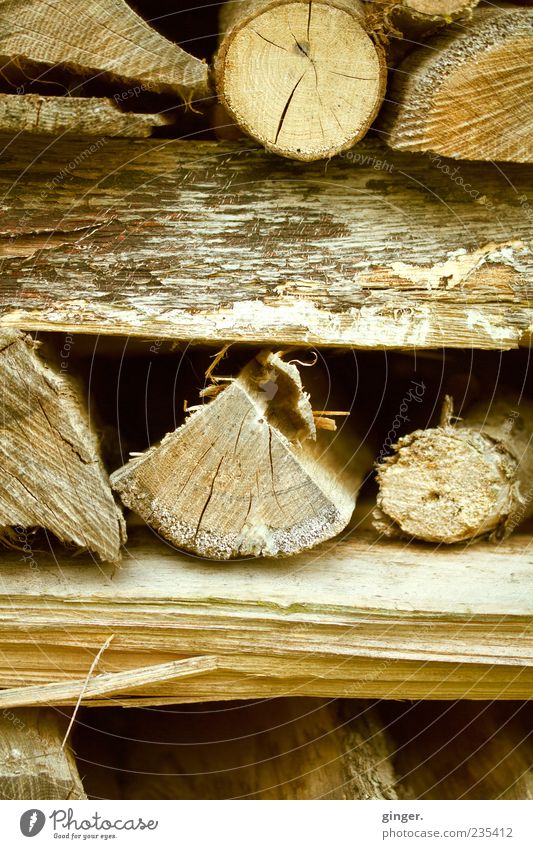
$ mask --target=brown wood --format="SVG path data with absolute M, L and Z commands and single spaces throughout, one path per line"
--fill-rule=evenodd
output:
M 3 540 L 18 551 L 18 558 L 37 570 L 39 555 L 32 540 L 32 528 L 42 527 L 53 533 L 58 539 L 92 551 L 103 560 L 116 561 L 120 556 L 120 547 L 125 538 L 125 527 L 120 510 L 115 503 L 99 455 L 98 443 L 79 392 L 67 374 L 48 365 L 38 357 L 36 344 L 28 337 L 11 329 L 0 333 L 0 369 L 3 405 L 0 432 L 0 529 Z
M 270 150 L 288 157 L 306 161 L 327 158 L 350 147 L 365 134 L 377 113 L 384 96 L 386 73 L 383 50 L 373 40 L 365 25 L 365 6 L 357 0 L 244 0 L 231 0 L 222 6 L 220 18 L 221 42 L 215 61 L 216 88 L 223 106 L 240 127 Z
M 62 746 L 67 724 L 66 718 L 59 713 L 50 709 L 30 709 L 4 709 L 0 714 L 0 798 L 13 800 L 82 799 L 86 797 L 71 748 L 68 744 Z
M 450 401 L 445 402 L 441 427 L 415 431 L 399 440 L 394 453 L 378 466 L 378 483 L 380 487 L 375 515 L 375 526 L 386 535 L 405 535 L 431 542 L 453 543 L 487 535 L 496 540 L 508 534 L 533 512 L 533 450 L 531 443 L 533 432 L 533 404 L 525 399 L 518 403 L 504 395 L 494 400 L 476 404 L 457 422 L 451 416 Z
M 97 673 L 119 673 L 211 654 L 218 666 L 211 672 L 147 684 L 116 694 L 88 696 L 84 705 L 137 705 L 297 695 L 405 699 L 500 699 L 529 698 L 533 684 L 533 644 L 531 625 L 533 592 L 529 534 L 518 533 L 495 546 L 484 542 L 465 548 L 436 547 L 381 540 L 374 532 L 362 532 L 289 559 L 227 563 L 207 562 L 178 553 L 146 530 L 132 530 L 121 568 L 91 565 L 88 556 L 74 557 L 66 551 L 40 552 L 37 572 L 14 551 L 3 554 L 0 594 L 0 687 L 10 687 L 84 680 L 96 654 L 111 635 L 115 636 L 99 661 Z M 60 703 L 75 705 L 80 687 L 60 697 Z M 513 580 L 503 580 L 511 567 Z
M 428 46 L 414 51 L 404 60 L 395 76 L 388 95 L 388 105 L 380 120 L 385 139 L 393 148 L 415 151 L 432 151 L 440 164 L 440 156 L 478 160 L 501 160 L 519 162 L 533 162 L 533 112 L 531 92 L 533 88 L 533 9 L 506 7 L 476 10 L 471 20 L 449 28 L 429 41 Z
M 44 4 L 41 0 L 1 0 L 0 5 L 0 55 L 4 61 L 13 62 L 23 70 L 28 63 L 40 66 L 66 68 L 77 74 L 94 78 L 106 76 L 126 85 L 139 84 L 150 92 L 176 92 L 186 101 L 205 97 L 208 91 L 208 66 L 160 35 L 139 17 L 124 0 L 101 0 L 97 3 L 88 3 L 83 0 L 50 0 Z
M 373 347 L 448 347 L 511 348 L 529 341 L 533 317 L 531 241 L 533 182 L 527 169 L 464 163 L 454 166 L 392 151 L 376 142 L 364 142 L 330 163 L 299 165 L 238 145 L 201 142 L 113 140 L 93 151 L 86 141 L 57 142 L 22 136 L 5 148 L 0 183 L 4 205 L 0 235 L 2 263 L 1 325 L 191 341 L 248 341 L 257 345 L 292 344 Z
M 55 135 L 66 133 L 78 136 L 96 136 L 101 138 L 106 136 L 141 138 L 150 137 L 154 128 L 167 125 L 171 120 L 163 115 L 153 114 L 138 114 L 131 112 L 122 112 L 112 99 L 102 98 L 44 96 L 35 94 L 22 95 L 10 94 L 0 94 L 0 132 L 16 134 L 23 132 L 28 132 Z
M 205 706 L 199 710 L 191 706 L 159 713 L 156 723 L 150 723 L 145 713 L 138 711 L 110 719 L 100 714 L 91 720 L 113 734 L 113 739 L 129 738 L 116 746 L 115 755 L 120 771 L 120 792 L 123 798 L 168 799 L 396 799 L 395 778 L 391 764 L 392 744 L 373 705 L 360 702 L 355 705 L 310 698 L 284 698 L 258 702 Z M 89 773 L 89 786 L 98 787 L 100 769 L 94 774 Z
M 123 501 L 169 541 L 198 555 L 218 559 L 257 556 L 280 556 L 301 552 L 339 533 L 346 527 L 353 513 L 357 491 L 372 462 L 364 451 L 359 452 L 347 472 L 345 456 L 338 456 L 334 437 L 317 438 L 317 429 L 308 395 L 304 392 L 298 368 L 270 351 L 261 351 L 226 388 L 219 385 L 217 398 L 191 413 L 184 424 L 162 441 L 112 474 L 111 484 Z M 355 438 L 351 450 L 356 454 Z

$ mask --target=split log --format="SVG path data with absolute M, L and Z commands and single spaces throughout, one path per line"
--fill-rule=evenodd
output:
M 155 127 L 166 126 L 171 120 L 165 115 L 122 112 L 110 98 L 65 97 L 47 96 L 34 94 L 22 95 L 0 94 L 0 131 L 10 133 L 28 132 L 55 135 L 66 133 L 70 135 L 87 136 L 149 137 Z
M 220 19 L 221 41 L 215 61 L 216 88 L 222 104 L 238 125 L 268 149 L 287 157 L 307 161 L 330 157 L 350 147 L 367 132 L 383 100 L 386 74 L 383 52 L 366 30 L 364 5 L 358 0 L 282 0 L 278 3 L 267 0 L 231 0 L 223 6 Z
M 58 539 L 95 552 L 103 560 L 117 561 L 121 544 L 125 539 L 125 527 L 121 513 L 114 501 L 99 455 L 97 439 L 91 427 L 79 392 L 67 375 L 51 368 L 37 356 L 37 346 L 31 339 L 16 331 L 7 330 L 0 334 L 0 371 L 2 386 L 2 417 L 0 425 L 0 531 L 4 541 L 23 551 L 23 557 L 36 566 L 29 529 L 41 527 L 51 531 Z
M 533 759 L 531 721 L 522 723 L 522 716 L 528 716 L 528 703 L 505 702 L 477 703 L 465 700 L 450 704 L 423 702 L 403 707 L 398 717 L 398 707 L 381 703 L 387 719 L 387 725 L 397 745 L 393 764 L 399 778 L 398 785 L 400 798 L 413 799 L 448 799 L 463 800 L 486 799 L 533 800 L 533 777 L 531 766 Z
M 292 364 L 284 362 L 279 355 L 263 351 L 254 358 L 218 397 L 191 415 L 185 423 L 160 443 L 112 474 L 111 483 L 124 502 L 171 542 L 202 556 L 224 559 L 246 556 L 276 556 L 297 553 L 330 538 L 345 528 L 354 510 L 356 494 L 367 467 L 351 466 L 349 475 L 343 471 L 343 463 L 317 439 L 315 423 L 308 396 L 304 393 L 298 369 Z
M 70 745 L 62 745 L 67 726 L 67 721 L 52 709 L 31 709 L 3 710 L 0 716 L 0 798 L 15 800 L 85 799 L 86 797 Z
M 231 703 L 198 709 L 193 706 L 157 713 L 157 722 L 151 722 L 144 711 L 106 717 L 90 719 L 120 742 L 114 753 L 118 760 L 122 797 L 137 799 L 315 799 L 396 799 L 395 778 L 391 763 L 393 748 L 374 707 L 363 702 L 347 703 L 305 698 L 284 698 L 267 701 Z M 98 785 L 100 769 L 96 773 L 89 770 L 88 790 Z M 84 750 L 90 760 L 91 740 L 89 736 Z
M 106 75 L 126 85 L 138 84 L 150 92 L 177 92 L 186 102 L 207 96 L 208 90 L 208 66 L 161 36 L 139 17 L 124 0 L 101 0 L 97 3 L 88 3 L 83 0 L 54 0 L 44 3 L 39 0 L 1 0 L 0 5 L 0 56 L 3 62 L 12 62 L 22 69 L 29 65 L 66 68 L 79 75 L 92 76 Z
M 531 485 L 533 470 L 533 403 L 522 400 L 518 408 L 511 399 L 502 398 L 474 405 L 463 419 L 451 424 L 450 400 L 445 401 L 441 427 L 415 431 L 400 439 L 395 447 L 395 453 L 378 466 L 379 491 L 375 516 L 375 527 L 387 535 L 403 534 L 430 542 L 453 543 L 487 535 L 494 540 L 504 537 L 533 512 L 533 492 Z
M 401 63 L 390 88 L 388 107 L 383 111 L 382 126 L 388 144 L 397 149 L 415 151 L 430 151 L 444 156 L 477 160 L 503 160 L 517 162 L 533 162 L 533 112 L 531 94 L 533 87 L 533 9 L 503 8 L 475 10 L 471 23 L 454 25 L 430 40 L 427 46 L 413 52 Z

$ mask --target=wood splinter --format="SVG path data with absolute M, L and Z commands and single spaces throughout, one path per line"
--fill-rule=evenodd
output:
M 451 411 L 452 399 L 446 398 L 440 427 L 415 431 L 399 440 L 394 453 L 378 466 L 377 477 L 379 488 L 374 523 L 377 529 L 389 536 L 407 535 L 430 542 L 455 543 L 488 534 L 493 540 L 504 537 L 533 512 L 533 448 L 531 444 L 533 429 L 533 404 L 522 400 L 519 407 L 504 396 L 495 401 L 479 403 L 468 410 L 465 418 L 454 421 Z
M 351 146 L 366 133 L 383 100 L 386 72 L 382 50 L 372 39 L 365 27 L 365 8 L 359 0 L 308 0 L 243 0 L 231 0 L 222 7 L 220 20 L 221 40 L 215 63 L 216 86 L 220 101 L 233 120 L 247 133 L 269 149 L 284 156 L 307 161 L 330 157 Z
M 279 354 L 263 351 L 257 355 L 225 389 L 189 417 L 183 425 L 139 457 L 135 457 L 111 476 L 112 485 L 126 504 L 175 545 L 211 558 L 226 559 L 242 556 L 277 556 L 300 552 L 339 533 L 349 523 L 355 504 L 356 493 L 367 467 L 363 450 L 346 464 L 336 449 L 340 437 L 322 432 L 318 441 L 312 408 L 295 365 L 283 361 Z

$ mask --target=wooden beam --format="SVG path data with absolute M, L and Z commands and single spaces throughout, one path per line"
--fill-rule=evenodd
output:
M 374 532 L 359 532 L 339 542 L 324 544 L 313 552 L 275 561 L 222 563 L 207 562 L 176 552 L 143 529 L 132 529 L 123 565 L 119 570 L 59 551 L 38 554 L 37 570 L 24 563 L 19 552 L 8 552 L 3 556 L 0 602 L 0 687 L 11 687 L 83 679 L 104 642 L 115 635 L 97 666 L 100 673 L 115 673 L 198 656 L 215 655 L 218 668 L 198 676 L 148 684 L 115 697 L 88 699 L 84 704 L 142 704 L 264 697 L 286 694 L 377 698 L 527 698 L 533 684 L 533 638 L 531 632 L 533 587 L 528 534 L 517 534 L 495 546 L 482 542 L 473 547 L 431 550 L 428 546 L 380 540 Z M 511 570 L 512 580 L 501 580 Z
M 113 140 L 94 150 L 84 141 L 50 141 L 21 135 L 15 145 L 6 139 L 0 181 L 4 204 L 0 236 L 3 286 L 0 295 L 0 324 L 40 330 L 63 330 L 197 341 L 245 341 L 260 345 L 270 343 L 398 348 L 406 346 L 512 348 L 528 341 L 533 320 L 531 230 L 533 183 L 526 168 L 448 163 L 394 152 L 374 141 L 364 142 L 327 165 L 289 163 L 236 143 Z
M 86 798 L 70 745 L 62 746 L 64 736 L 67 726 L 66 718 L 51 709 L 31 709 L 4 709 L 0 715 L 0 799 L 25 800 L 39 800 L 56 799 L 69 800 Z

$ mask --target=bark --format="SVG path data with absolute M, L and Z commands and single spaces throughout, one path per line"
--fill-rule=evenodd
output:
M 23 558 L 35 565 L 37 556 L 33 550 L 31 529 L 41 527 L 51 531 L 58 539 L 92 551 L 103 560 L 116 561 L 120 556 L 120 547 L 125 538 L 125 527 L 120 510 L 115 503 L 99 455 L 97 439 L 92 429 L 79 392 L 67 375 L 46 365 L 37 355 L 37 347 L 31 339 L 15 331 L 4 331 L 0 337 L 0 372 L 2 377 L 3 403 L 0 433 L 0 528 L 5 541 L 21 551 Z
M 47 708 L 30 709 L 4 709 L 0 715 L 0 798 L 15 800 L 45 800 L 49 799 L 68 800 L 86 798 L 72 751 L 68 745 L 61 747 L 67 726 L 66 721 L 56 712 Z
M 384 96 L 386 73 L 383 51 L 372 39 L 365 26 L 365 8 L 359 0 L 327 2 L 323 0 L 269 2 L 265 0 L 231 0 L 222 7 L 220 22 L 221 40 L 215 63 L 216 86 L 221 103 L 241 128 L 270 150 L 287 157 L 306 161 L 327 158 L 350 147 L 365 134 L 377 113 Z
M 96 136 L 101 137 L 111 136 L 139 138 L 149 137 L 155 127 L 166 126 L 170 120 L 163 115 L 153 114 L 137 114 L 130 112 L 122 112 L 110 98 L 63 97 L 45 96 L 33 94 L 23 95 L 0 94 L 0 131 L 15 134 L 26 132 L 54 135 Z
M 87 76 L 109 75 L 126 84 L 137 83 L 154 92 L 176 92 L 187 102 L 206 96 L 208 90 L 207 65 L 158 34 L 136 14 L 124 0 L 101 0 L 97 3 L 88 3 L 83 0 L 54 0 L 44 3 L 39 0 L 3 0 L 0 4 L 0 18 L 2 33 L 0 37 L 0 56 L 23 67 L 28 63 L 37 63 L 41 66 L 68 68 L 75 73 Z
M 523 399 L 518 407 L 512 399 L 500 398 L 472 406 L 463 419 L 452 424 L 445 404 L 442 426 L 416 431 L 400 439 L 395 447 L 395 453 L 378 466 L 379 492 L 375 517 L 375 526 L 386 535 L 406 535 L 430 542 L 453 543 L 488 535 L 494 540 L 503 538 L 533 512 L 533 492 L 531 485 L 533 470 L 533 449 L 531 445 L 533 430 L 533 404 Z
M 413 151 L 431 151 L 444 156 L 474 160 L 502 160 L 516 162 L 533 162 L 531 91 L 533 84 L 533 9 L 503 8 L 475 10 L 471 22 L 451 27 L 429 41 L 428 46 L 412 52 L 401 64 L 390 89 L 389 103 L 380 120 L 385 139 L 394 148 Z
M 220 559 L 251 556 L 277 556 L 298 553 L 334 536 L 345 528 L 354 510 L 356 494 L 368 466 L 368 457 L 362 451 L 347 473 L 342 472 L 346 458 L 338 459 L 334 441 L 327 437 L 330 447 L 317 437 L 313 413 L 296 367 L 283 361 L 278 355 L 263 351 L 253 359 L 218 397 L 191 415 L 184 425 L 139 457 L 112 474 L 112 485 L 124 502 L 174 545 L 185 548 L 199 555 Z
M 264 345 L 315 345 L 369 348 L 443 347 L 505 349 L 528 343 L 533 322 L 531 230 L 533 186 L 525 170 L 406 155 L 366 140 L 331 163 L 300 165 L 234 144 L 113 140 L 100 145 L 72 139 L 52 144 L 37 136 L 19 137 L 15 145 L 7 142 L 0 181 L 4 204 L 0 237 L 1 274 L 0 321 L 4 326 L 215 343 L 236 341 Z
M 208 712 L 191 707 L 180 710 L 178 717 L 172 713 L 161 714 L 156 726 L 147 726 L 145 715 L 138 713 L 127 717 L 127 734 L 131 740 L 121 746 L 118 754 L 122 779 L 121 791 L 126 798 L 163 799 L 344 799 L 396 799 L 395 778 L 391 763 L 392 745 L 378 717 L 375 707 L 362 703 L 344 705 L 338 702 L 295 697 L 249 703 L 230 704 Z M 115 740 L 126 732 L 114 725 Z

